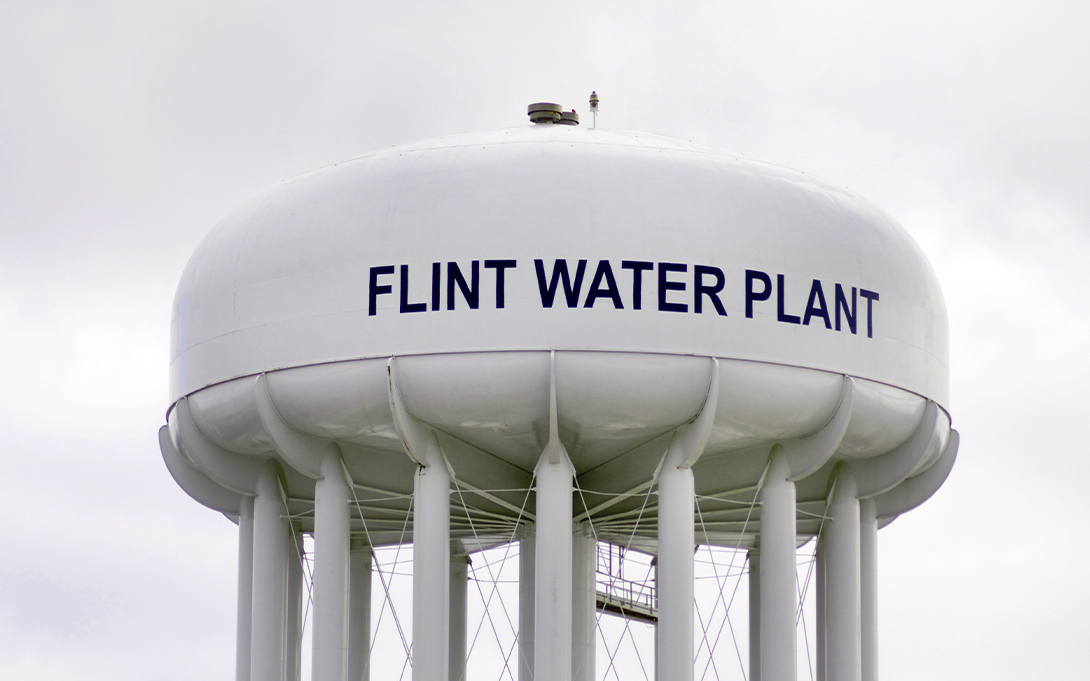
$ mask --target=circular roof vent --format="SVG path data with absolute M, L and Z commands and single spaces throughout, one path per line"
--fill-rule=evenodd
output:
M 579 117 L 575 110 L 567 111 L 561 113 L 561 118 L 558 123 L 566 125 L 570 125 L 574 126 L 579 125 Z
M 560 121 L 562 117 L 562 109 L 560 104 L 547 102 L 532 103 L 528 107 L 528 114 L 532 122 L 538 124 L 550 124 Z

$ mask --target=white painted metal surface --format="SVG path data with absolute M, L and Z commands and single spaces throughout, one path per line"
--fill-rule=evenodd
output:
M 795 485 L 790 479 L 790 467 L 786 455 L 780 447 L 773 451 L 761 491 L 759 580 L 760 587 L 758 604 L 760 676 L 765 681 L 794 681 L 796 677 L 796 611 L 797 607 L 796 562 L 796 510 Z
M 658 480 L 658 543 L 659 547 L 657 567 L 658 619 L 658 632 L 656 655 L 657 678 L 691 681 L 693 677 L 694 631 L 693 619 L 695 530 L 694 508 L 695 504 L 693 470 L 685 464 L 685 452 L 675 438 L 667 452 Z
M 752 678 L 794 678 L 794 543 L 817 535 L 828 502 L 828 517 L 819 542 L 819 679 L 873 678 L 873 531 L 933 495 L 952 467 L 959 441 L 949 415 L 946 312 L 938 283 L 918 247 L 890 217 L 854 194 L 789 169 L 740 159 L 695 144 L 653 135 L 546 124 L 445 138 L 370 154 L 287 181 L 224 219 L 196 250 L 179 285 L 173 313 L 168 424 L 159 432 L 164 461 L 175 480 L 199 503 L 240 519 L 240 592 L 251 577 L 252 607 L 241 592 L 238 679 L 293 679 L 298 661 L 298 561 L 289 559 L 302 531 L 315 534 L 314 679 L 366 679 L 371 547 L 397 543 L 408 526 L 414 539 L 413 678 L 435 681 L 457 673 L 461 631 L 451 627 L 451 539 L 479 548 L 520 539 L 519 680 L 582 681 L 593 661 L 586 614 L 588 527 L 598 539 L 658 554 L 658 677 L 684 681 L 693 671 L 692 551 L 697 543 L 752 548 Z M 510 533 L 450 519 L 453 488 L 469 518 L 510 525 Z M 709 504 L 712 497 L 748 505 L 761 486 L 752 521 Z M 634 512 L 650 490 L 658 509 L 645 517 Z M 574 548 L 580 573 L 573 574 L 573 522 L 585 523 Z M 860 564 L 860 503 L 866 551 Z M 575 488 L 588 500 L 572 507 Z
M 373 550 L 364 538 L 353 540 L 350 559 L 349 620 L 349 648 L 347 681 L 370 681 L 371 613 L 372 573 Z
M 573 534 L 572 557 L 573 572 L 572 587 L 572 681 L 596 681 L 596 661 L 595 648 L 597 635 L 596 624 L 596 570 L 597 548 L 592 528 L 588 522 L 582 522 L 576 526 Z
M 861 681 L 861 635 L 860 526 L 859 503 L 855 478 L 848 466 L 840 465 L 835 476 L 827 512 L 828 518 L 819 541 L 825 542 L 824 599 L 824 667 L 827 681 Z M 819 648 L 819 667 L 823 653 Z
M 548 449 L 542 456 L 537 472 L 536 503 L 538 518 L 536 525 L 535 570 L 534 679 L 553 679 L 557 681 L 571 681 L 573 628 L 572 604 L 573 598 L 572 525 L 572 468 L 564 450 L 555 451 L 555 459 Z
M 518 681 L 533 681 L 534 665 L 535 626 L 536 582 L 536 540 L 533 525 L 521 528 L 518 536 L 519 546 L 519 628 L 517 669 L 518 667 Z
M 423 457 L 425 464 L 418 469 L 414 497 L 415 506 L 413 532 L 413 644 L 412 656 L 414 681 L 447 681 L 449 668 L 449 637 L 450 485 L 450 476 L 434 438 L 429 441 Z
M 452 549 L 450 565 L 449 650 L 449 681 L 466 681 L 467 643 L 467 593 L 469 570 L 469 558 L 460 548 Z
M 878 590 L 877 582 L 878 574 L 877 566 L 878 552 L 877 542 L 878 536 L 878 524 L 876 504 L 872 497 L 860 500 L 860 577 L 861 677 L 862 681 L 878 681 L 878 606 L 877 602 Z
M 346 681 L 349 650 L 349 571 L 351 537 L 349 506 L 349 489 L 340 458 L 335 452 L 327 452 L 320 466 L 321 477 L 315 486 L 315 511 L 313 589 L 314 616 L 312 674 L 313 681 Z
M 254 565 L 251 639 L 251 680 L 256 681 L 285 681 L 290 663 L 288 646 L 289 638 L 289 551 L 293 549 L 280 485 L 275 464 L 269 463 L 261 471 L 254 503 Z
M 761 607 L 760 554 L 759 549 L 752 548 L 747 551 L 749 599 L 749 616 L 748 620 L 749 630 L 749 665 L 747 677 L 748 681 L 761 681 Z
M 239 514 L 239 536 L 237 606 L 236 643 L 236 681 L 250 681 L 252 623 L 254 547 L 254 503 L 252 497 L 246 497 L 240 505 Z
M 816 368 L 898 386 L 947 404 L 946 316 L 938 283 L 918 247 L 889 217 L 859 197 L 795 171 L 724 155 L 702 146 L 658 136 L 559 126 L 532 127 L 456 136 L 371 154 L 284 183 L 224 220 L 197 249 L 178 288 L 173 320 L 171 400 L 234 377 L 323 362 L 396 355 L 553 348 L 720 356 Z M 555 290 L 551 301 L 543 300 L 535 260 L 541 260 L 547 287 L 563 261 L 574 282 L 580 261 L 586 261 L 578 296 Z M 473 267 L 479 272 L 475 300 L 461 292 L 470 287 Z M 717 288 L 717 270 L 725 278 L 718 294 L 696 294 Z M 837 315 L 837 284 L 846 303 Z M 440 264 L 439 282 L 432 280 L 434 263 Z M 855 289 L 855 318 L 847 319 Z

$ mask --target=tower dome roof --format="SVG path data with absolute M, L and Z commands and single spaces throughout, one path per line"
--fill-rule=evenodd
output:
M 299 176 L 269 190 L 225 218 L 203 241 L 190 260 L 177 291 L 172 320 L 170 402 L 207 386 L 273 370 L 347 360 L 407 355 L 523 350 L 613 351 L 708 356 L 795 366 L 855 376 L 913 392 L 947 406 L 948 390 L 946 310 L 937 280 L 921 249 L 893 219 L 860 196 L 797 171 L 722 153 L 698 144 L 651 134 L 609 131 L 564 125 L 535 126 L 451 136 L 371 153 Z

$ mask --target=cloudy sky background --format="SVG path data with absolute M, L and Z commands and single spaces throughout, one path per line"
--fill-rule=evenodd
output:
M 0 5 L 0 507 L 6 530 L 0 557 L 0 678 L 35 680 L 232 679 L 236 542 L 234 525 L 185 497 L 165 472 L 155 438 L 165 414 L 169 315 L 174 288 L 191 251 L 221 216 L 251 195 L 296 174 L 371 150 L 450 133 L 523 125 L 527 102 L 549 100 L 582 110 L 592 88 L 603 98 L 599 127 L 662 133 L 794 167 L 860 192 L 890 212 L 920 241 L 945 287 L 951 324 L 953 419 L 963 438 L 958 465 L 937 497 L 880 533 L 881 663 L 884 680 L 1075 678 L 1085 675 L 1090 634 L 1090 554 L 1084 531 L 1090 461 L 1086 449 L 1090 273 L 1090 56 L 1090 4 L 1067 2 L 1007 3 L 917 1 L 883 9 L 872 2 L 689 2 L 682 8 L 640 1 L 522 3 L 177 2 L 7 2 Z

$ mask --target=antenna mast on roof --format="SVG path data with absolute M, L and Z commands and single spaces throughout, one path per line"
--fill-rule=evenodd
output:
M 599 103 L 599 99 L 595 91 L 592 91 L 589 102 L 592 115 L 592 129 L 596 129 L 597 117 L 599 109 L 598 107 Z

